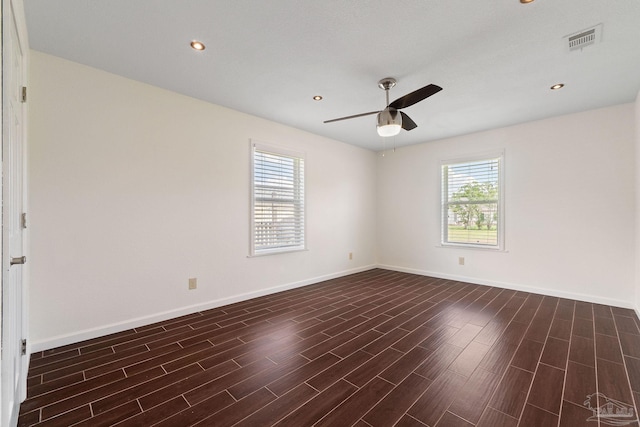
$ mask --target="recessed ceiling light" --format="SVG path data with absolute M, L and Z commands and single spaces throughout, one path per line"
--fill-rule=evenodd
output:
M 533 2 L 535 0 L 520 0 L 520 3 L 525 4 Z
M 202 42 L 195 40 L 190 43 L 191 47 L 195 50 L 199 50 L 200 51 L 205 50 L 206 47 L 205 46 Z
M 558 84 L 556 84 L 550 87 L 551 90 L 558 90 L 564 87 L 564 84 L 560 83 Z
M 318 101 L 322 100 L 323 98 L 322 96 L 318 95 L 317 95 L 313 97 L 313 100 Z

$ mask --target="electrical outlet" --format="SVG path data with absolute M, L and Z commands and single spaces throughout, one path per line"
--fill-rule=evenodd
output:
M 351 251 L 349 254 L 349 260 L 352 260 L 353 258 L 353 254 Z
M 458 261 L 459 265 L 465 265 L 465 258 L 463 257 L 459 257 Z
M 197 278 L 189 278 L 188 285 L 188 289 L 191 290 L 197 289 Z

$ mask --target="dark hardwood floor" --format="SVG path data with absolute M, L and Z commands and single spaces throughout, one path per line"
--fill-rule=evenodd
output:
M 293 290 L 271 295 L 31 355 L 27 400 L 22 404 L 19 426 L 232 426 L 470 426 L 487 427 L 608 426 L 610 420 L 588 421 L 595 413 L 584 405 L 587 400 L 593 409 L 600 405 L 632 410 L 640 398 L 640 332 L 638 319 L 632 310 L 383 270 L 373 270 Z M 615 420 L 638 426 L 621 412 Z

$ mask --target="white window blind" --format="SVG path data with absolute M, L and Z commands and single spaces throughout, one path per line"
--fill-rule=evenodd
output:
M 502 156 L 480 160 L 450 163 L 443 163 L 442 168 L 442 183 L 443 187 L 442 196 L 442 244 L 448 244 L 479 247 L 498 248 L 502 247 L 503 221 L 501 197 L 502 187 L 501 180 Z
M 304 155 L 299 153 L 293 153 L 276 147 L 253 143 L 252 175 L 252 234 L 251 251 L 252 255 L 305 249 L 305 226 Z

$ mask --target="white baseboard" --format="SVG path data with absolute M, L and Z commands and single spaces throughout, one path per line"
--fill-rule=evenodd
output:
M 531 293 L 563 298 L 624 308 L 630 308 L 635 310 L 637 315 L 639 313 L 638 309 L 629 301 L 578 293 L 560 291 L 546 288 L 542 288 L 503 282 L 487 280 L 464 276 L 454 275 L 438 272 L 426 271 L 417 269 L 395 266 L 378 264 L 377 268 L 439 278 L 475 284 L 495 287 Z
M 382 264 L 366 266 L 286 284 L 198 304 L 179 308 L 167 311 L 81 331 L 31 343 L 29 352 L 37 352 L 107 335 L 189 314 L 214 308 L 258 297 L 301 287 L 344 276 L 377 268 L 476 284 L 557 297 L 633 309 L 640 319 L 640 310 L 629 301 L 584 294 L 567 292 L 503 282 L 499 282 L 469 277 Z
M 174 309 L 167 311 L 94 328 L 57 336 L 43 340 L 32 342 L 30 346 L 30 352 L 33 353 L 83 341 L 143 326 L 181 316 L 263 296 L 301 287 L 377 268 L 375 264 L 366 266 L 325 275 L 273 287 L 198 304 Z

